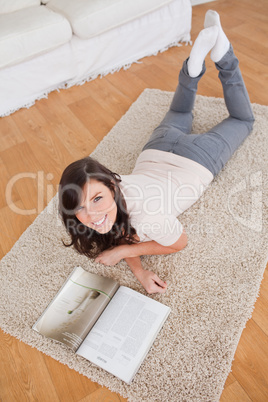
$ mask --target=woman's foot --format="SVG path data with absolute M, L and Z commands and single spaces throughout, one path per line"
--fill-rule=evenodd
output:
M 226 54 L 229 49 L 230 45 L 230 43 L 221 26 L 220 18 L 219 14 L 215 11 L 211 10 L 208 10 L 205 16 L 204 27 L 207 28 L 214 26 L 218 26 L 218 36 L 215 45 L 212 50 L 211 53 L 211 59 L 216 63 L 221 60 L 222 57 Z
M 203 65 L 205 58 L 209 51 L 213 48 L 216 43 L 218 34 L 218 27 L 216 25 L 208 27 L 202 30 L 195 41 L 192 49 L 190 55 L 187 65 L 190 77 L 197 77 L 201 73 Z

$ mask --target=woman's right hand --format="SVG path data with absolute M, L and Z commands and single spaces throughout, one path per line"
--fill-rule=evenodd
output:
M 149 294 L 160 293 L 165 293 L 167 288 L 167 283 L 161 280 L 154 272 L 142 269 L 142 270 L 135 274 L 137 278 L 144 288 Z
M 154 272 L 147 270 L 144 269 L 141 262 L 140 257 L 128 257 L 130 258 L 125 258 L 126 263 L 128 264 L 132 272 L 145 289 L 149 294 L 158 293 L 165 293 L 165 292 L 167 288 L 167 283 L 161 280 Z

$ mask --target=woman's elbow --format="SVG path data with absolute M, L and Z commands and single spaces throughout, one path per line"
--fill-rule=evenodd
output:
M 179 238 L 176 243 L 175 243 L 171 246 L 174 250 L 174 252 L 180 251 L 181 250 L 186 247 L 188 240 L 186 232 L 183 229 L 183 232 Z
M 188 242 L 188 238 L 186 233 L 184 230 L 179 240 L 181 240 L 181 249 L 185 248 Z

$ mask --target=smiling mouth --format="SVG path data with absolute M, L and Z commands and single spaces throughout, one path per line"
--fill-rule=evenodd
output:
M 96 222 L 92 222 L 93 225 L 98 227 L 102 225 L 103 225 L 106 220 L 107 216 L 107 213 L 102 219 Z

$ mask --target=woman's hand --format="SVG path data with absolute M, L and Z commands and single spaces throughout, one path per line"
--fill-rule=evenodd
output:
M 141 270 L 135 274 L 137 278 L 140 282 L 144 288 L 149 294 L 158 293 L 165 293 L 167 289 L 167 283 L 161 280 L 154 272 L 142 269 L 143 270 Z
M 124 258 L 122 254 L 122 246 L 118 246 L 110 249 L 108 249 L 99 254 L 95 260 L 95 261 L 103 264 L 107 266 L 112 266 L 117 264 L 120 260 Z
M 125 259 L 134 274 L 144 288 L 149 294 L 158 293 L 165 293 L 167 287 L 167 283 L 163 281 L 152 271 L 144 270 L 141 264 L 139 256 L 132 258 L 127 258 Z M 118 246 L 111 249 L 108 249 L 99 254 L 95 261 L 103 264 L 107 266 L 112 266 L 118 263 L 121 259 L 125 258 L 124 255 L 124 246 Z

